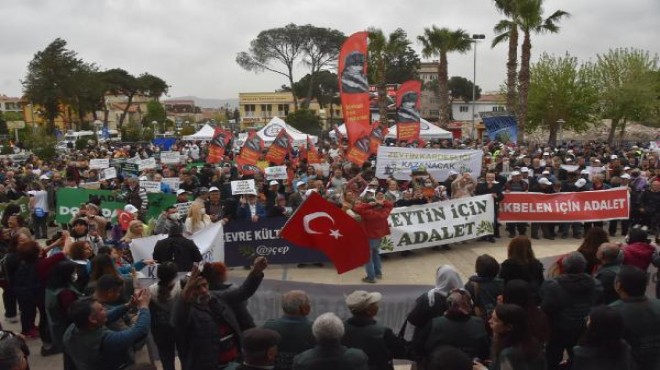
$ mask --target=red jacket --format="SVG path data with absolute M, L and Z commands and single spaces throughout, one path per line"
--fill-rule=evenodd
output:
M 655 247 L 647 243 L 641 242 L 636 242 L 628 245 L 623 248 L 624 258 L 623 264 L 637 267 L 645 271 L 647 270 L 651 262 L 652 256 L 655 250 Z
M 353 208 L 353 211 L 361 216 L 362 220 L 362 225 L 368 238 L 371 239 L 379 239 L 390 234 L 390 229 L 388 223 L 388 217 L 393 207 L 392 203 L 388 201 L 384 201 L 382 206 L 376 205 L 371 205 L 368 203 L 360 203 Z

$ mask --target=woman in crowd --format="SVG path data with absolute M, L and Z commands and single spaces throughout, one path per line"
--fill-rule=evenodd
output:
M 492 350 L 492 362 L 488 368 L 482 365 L 476 365 L 475 370 L 487 369 L 490 370 L 498 370 L 502 369 L 512 370 L 545 369 L 545 359 L 543 355 L 542 347 L 531 335 L 527 321 L 527 317 L 524 309 L 516 305 L 508 304 L 502 304 L 497 306 L 491 318 L 489 323 L 494 334 Z
M 596 253 L 600 245 L 610 241 L 606 231 L 600 227 L 591 227 L 586 233 L 583 242 L 577 250 L 579 252 L 584 256 L 587 262 L 586 272 L 593 275 L 597 269 L 599 262 L 596 256 Z
M 457 270 L 452 265 L 445 265 L 439 267 L 436 272 L 435 287 L 417 298 L 414 307 L 407 317 L 407 322 L 410 322 L 418 330 L 422 328 L 433 318 L 443 315 L 447 308 L 446 298 L 452 290 L 462 288 L 463 284 Z
M 548 319 L 545 313 L 536 305 L 531 286 L 528 282 L 518 279 L 510 280 L 505 286 L 502 296 L 502 303 L 518 305 L 524 309 L 527 315 L 527 320 L 532 334 L 539 343 L 544 344 L 550 339 L 550 327 Z
M 578 345 L 573 348 L 574 355 L 571 370 L 629 370 L 633 369 L 631 354 L 631 348 L 622 338 L 624 330 L 624 323 L 620 312 L 608 306 L 599 306 L 592 309 L 587 319 L 587 329 Z
M 521 279 L 531 284 L 531 286 L 536 296 L 538 296 L 539 289 L 544 280 L 543 273 L 544 268 L 541 262 L 536 258 L 532 249 L 531 242 L 528 237 L 522 235 L 514 238 L 510 241 L 507 252 L 508 258 L 501 264 L 500 273 L 500 278 L 503 279 L 505 284 L 509 281 L 515 279 Z
M 475 267 L 476 275 L 471 276 L 465 285 L 465 289 L 469 292 L 474 301 L 475 314 L 485 320 L 488 320 L 497 303 L 497 298 L 502 294 L 504 287 L 504 282 L 497 277 L 500 267 L 498 262 L 490 255 L 485 254 L 478 257 L 475 263 Z
M 74 284 L 78 280 L 77 264 L 67 259 L 56 264 L 50 273 L 45 292 L 45 306 L 52 342 L 52 346 L 50 350 L 42 353 L 42 355 L 48 355 L 63 352 L 62 339 L 65 331 L 72 322 L 68 319 L 68 309 L 71 303 L 83 295 Z M 65 369 L 72 369 L 66 366 L 66 359 L 65 361 Z
M 111 275 L 119 278 L 124 281 L 123 290 L 120 299 L 117 303 L 126 303 L 133 294 L 133 282 L 131 276 L 123 277 L 119 272 L 115 264 L 110 255 L 106 254 L 99 254 L 92 260 L 90 276 L 89 282 L 85 291 L 85 293 L 89 295 L 93 294 L 97 283 L 100 278 L 105 275 Z
M 627 243 L 623 248 L 624 264 L 634 266 L 646 271 L 651 263 L 653 255 L 656 249 L 650 242 L 647 231 L 640 228 L 632 228 L 629 232 L 627 239 Z
M 212 223 L 210 218 L 205 212 L 203 204 L 198 202 L 193 202 L 189 209 L 185 223 L 184 230 L 186 234 L 191 235 L 204 228 Z
M 227 283 L 227 266 L 222 262 L 213 262 L 204 264 L 204 269 L 201 276 L 205 277 L 208 283 L 209 290 L 214 291 L 220 291 L 234 289 L 234 285 L 230 283 Z M 247 300 L 230 306 L 234 313 L 241 329 L 245 330 L 256 327 L 253 318 L 247 308 Z
M 175 370 L 175 333 L 170 321 L 171 314 L 174 303 L 181 293 L 181 286 L 180 282 L 177 278 L 178 268 L 173 262 L 166 262 L 159 265 L 157 272 L 158 282 L 149 287 L 151 294 L 151 300 L 149 306 L 152 318 L 151 325 L 152 335 L 157 346 L 160 359 L 164 370 Z

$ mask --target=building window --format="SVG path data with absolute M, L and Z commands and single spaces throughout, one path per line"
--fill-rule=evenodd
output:
M 439 116 L 439 110 L 429 110 L 429 116 Z
M 247 104 L 243 107 L 245 107 L 245 116 L 248 117 L 253 117 L 255 116 L 256 106 L 253 104 Z
M 289 105 L 287 104 L 278 104 L 278 116 L 281 117 L 286 117 L 288 114 L 289 109 Z
M 493 112 L 503 112 L 505 109 L 505 107 L 501 106 L 494 106 L 492 109 Z
M 469 107 L 467 106 L 460 106 L 459 109 L 460 112 L 467 112 L 469 111 Z
M 272 105 L 268 104 L 262 104 L 261 107 L 261 116 L 264 117 L 268 118 L 272 117 Z

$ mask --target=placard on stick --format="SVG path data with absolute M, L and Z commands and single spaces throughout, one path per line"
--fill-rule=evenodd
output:
M 90 159 L 89 164 L 89 168 L 92 169 L 104 169 L 109 167 L 110 166 L 109 159 L 105 158 L 107 159 Z
M 231 181 L 231 185 L 232 195 L 249 194 L 257 195 L 256 187 L 254 179 L 248 179 L 250 180 L 245 180 Z

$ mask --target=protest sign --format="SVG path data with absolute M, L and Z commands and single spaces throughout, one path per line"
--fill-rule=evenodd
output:
M 119 166 L 122 173 L 122 174 L 127 175 L 137 175 L 140 171 L 138 165 L 134 163 L 130 163 L 126 162 L 127 163 L 121 163 Z
M 388 178 L 391 176 L 398 180 L 410 180 L 412 171 L 424 167 L 429 174 L 437 181 L 444 181 L 449 175 L 449 171 L 455 171 L 459 173 L 468 172 L 475 178 L 480 175 L 483 151 L 477 150 L 434 149 L 393 147 L 379 146 L 376 165 L 376 177 L 383 179 Z
M 108 167 L 110 168 L 103 169 L 100 174 L 100 179 L 103 180 L 108 180 L 113 179 L 117 177 L 117 169 L 113 167 Z
M 29 201 L 28 197 L 20 197 L 19 199 L 9 202 L 4 203 L 0 203 L 0 216 L 1 218 L 4 213 L 4 212 L 8 205 L 13 204 L 17 204 L 20 208 L 20 213 L 23 217 L 24 219 L 28 220 L 29 218 L 29 214 L 28 205 Z
M 324 177 L 326 177 L 330 175 L 330 164 L 328 163 L 315 163 L 317 164 L 312 164 L 312 165 L 317 172 L 320 168 Z
M 464 241 L 492 234 L 494 230 L 493 226 L 494 216 L 494 201 L 491 194 L 464 198 L 407 207 L 398 207 L 393 209 L 389 216 L 388 221 L 390 225 L 391 235 L 385 239 L 381 246 L 381 253 L 390 253 Z
M 199 249 L 204 260 L 208 262 L 224 261 L 224 249 L 223 228 L 222 223 L 218 222 L 208 226 L 194 234 L 190 237 Z M 141 238 L 133 239 L 131 243 L 130 247 L 134 260 L 137 261 L 144 259 L 152 259 L 155 245 L 158 241 L 168 236 L 164 234 Z
M 96 190 L 100 188 L 100 183 L 98 182 L 84 182 L 86 183 L 81 183 L 78 185 L 82 188 L 92 190 Z
M 172 192 L 177 192 L 175 191 L 179 190 L 180 183 L 180 179 L 176 177 L 173 177 L 169 178 L 162 178 L 162 182 L 167 184 L 169 185 Z
M 157 166 L 155 158 L 148 158 L 139 162 L 138 168 L 140 171 L 148 169 L 155 169 Z
M 185 202 L 181 203 L 176 203 L 175 206 L 180 217 L 183 218 L 187 217 L 188 212 L 193 202 Z
M 169 151 L 171 152 L 161 152 L 160 155 L 160 162 L 163 164 L 177 164 L 181 163 L 181 155 L 179 152 L 175 152 Z
M 104 169 L 110 167 L 110 160 L 108 159 L 90 159 L 89 164 L 89 168 L 92 169 Z
M 231 185 L 232 195 L 248 194 L 252 194 L 256 195 L 257 193 L 254 179 L 247 180 L 243 180 L 231 181 Z
M 510 222 L 580 222 L 603 221 L 615 219 L 627 219 L 629 215 L 629 194 L 626 187 L 597 191 L 591 191 L 572 193 L 557 193 L 553 194 L 531 193 L 506 193 L 503 200 L 499 204 L 499 221 Z
M 147 192 L 148 193 L 159 193 L 161 190 L 160 182 L 154 181 L 147 181 L 141 180 L 140 183 L 140 187 L 143 187 Z
M 271 166 L 273 167 L 269 167 L 265 168 L 265 174 L 266 180 L 284 180 L 288 179 L 287 168 L 286 166 Z

